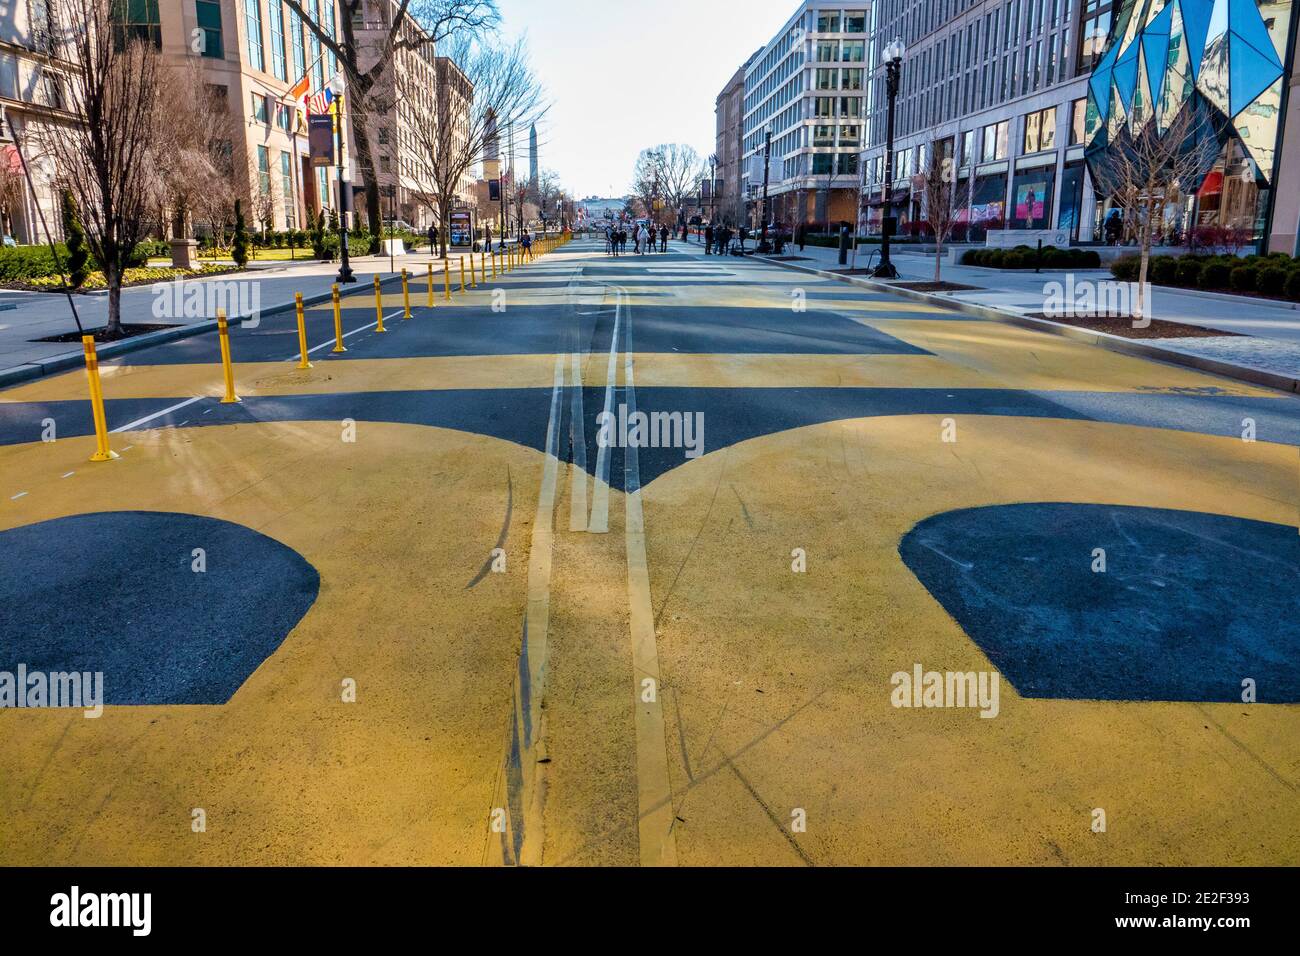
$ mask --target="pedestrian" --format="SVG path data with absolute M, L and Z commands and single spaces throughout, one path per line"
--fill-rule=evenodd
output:
M 660 252 L 665 254 L 668 250 L 668 239 L 670 232 L 669 228 L 666 225 L 661 227 L 660 232 L 661 245 Z
M 1122 215 L 1118 208 L 1111 208 L 1104 224 L 1104 235 L 1107 245 L 1118 245 L 1123 232 L 1124 226 Z
M 637 233 L 636 246 L 638 254 L 644 254 L 648 251 L 649 233 L 645 224 L 642 224 Z
M 749 236 L 749 231 L 746 225 L 742 224 L 739 228 L 738 235 L 741 255 L 745 255 L 745 243 Z
M 704 230 L 705 248 L 705 254 L 710 256 L 715 238 L 715 232 L 713 224 L 709 223 Z
M 796 231 L 796 237 L 798 246 L 801 253 L 805 250 L 807 231 L 807 227 L 805 223 L 800 223 Z
M 521 242 L 525 259 L 532 260 L 532 255 L 531 248 L 532 242 L 530 233 L 525 232 L 521 237 Z
M 430 225 L 428 231 L 428 237 L 431 251 L 431 255 L 436 255 L 438 240 L 438 230 L 436 225 Z

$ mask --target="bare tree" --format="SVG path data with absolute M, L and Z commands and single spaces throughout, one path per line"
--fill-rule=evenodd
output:
M 662 144 L 643 150 L 639 155 L 634 174 L 634 190 L 647 207 L 653 211 L 655 200 L 661 200 L 665 207 L 679 212 L 706 168 L 704 162 L 693 146 L 681 144 Z
M 158 208 L 160 185 L 157 169 L 167 161 L 157 153 L 158 131 L 163 118 L 158 91 L 159 55 L 152 44 L 133 35 L 113 18 L 114 0 L 55 0 L 64 59 L 73 66 L 68 75 L 69 109 L 83 118 L 83 123 L 43 125 L 41 136 L 46 151 L 55 162 L 58 177 L 74 195 L 89 248 L 103 271 L 108 289 L 108 319 L 104 335 L 112 339 L 122 335 L 120 302 L 123 277 L 134 248 L 146 233 L 150 213 Z
M 928 170 L 914 177 L 914 185 L 922 195 L 924 220 L 929 226 L 935 241 L 934 268 L 934 283 L 941 283 L 941 266 L 944 247 L 951 235 L 956 224 L 955 198 L 957 189 L 956 180 L 956 166 L 951 158 L 937 155 L 937 151 L 932 148 Z
M 7 146 L 0 150 L 0 232 L 7 236 L 13 234 L 13 211 L 21 204 L 24 193 L 24 176 L 17 162 L 14 146 Z
M 1094 157 L 1089 166 L 1099 194 L 1113 196 L 1125 209 L 1126 227 L 1141 250 L 1135 316 L 1145 315 L 1145 298 L 1153 237 L 1159 228 L 1166 206 L 1176 203 L 1196 187 L 1219 153 L 1219 143 L 1207 112 L 1190 102 L 1173 115 L 1162 132 L 1154 116 L 1135 119 L 1136 132 L 1127 124 L 1118 131 L 1103 154 Z
M 449 56 L 439 59 L 438 96 L 434 121 L 415 125 L 417 148 L 429 167 L 431 191 L 416 196 L 436 217 L 441 225 L 442 255 L 445 259 L 451 213 L 461 195 L 466 175 L 493 150 L 509 127 L 526 128 L 541 119 L 548 110 L 542 90 L 532 71 L 527 49 L 523 41 L 505 47 L 484 43 L 471 35 L 456 38 Z
M 369 132 L 372 115 L 381 114 L 387 109 L 382 83 L 395 57 L 402 52 L 439 44 L 458 33 L 479 34 L 500 22 L 495 0 L 396 0 L 396 7 L 387 23 L 387 30 L 377 42 L 361 43 L 356 33 L 376 23 L 373 0 L 336 0 L 339 11 L 338 36 L 332 36 L 325 22 L 309 11 L 302 0 L 285 0 L 286 4 L 338 62 L 348 86 L 347 109 L 354 133 L 357 159 L 366 188 L 366 212 L 371 238 L 371 254 L 379 251 L 383 225 L 380 190 Z M 380 0 L 387 12 L 389 0 Z

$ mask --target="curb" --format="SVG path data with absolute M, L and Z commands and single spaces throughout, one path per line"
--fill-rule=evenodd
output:
M 142 350 L 165 343 L 195 336 L 216 330 L 218 322 L 214 319 L 151 333 L 96 347 L 97 356 L 101 360 Z M 82 366 L 86 360 L 83 350 L 58 354 L 49 358 L 0 370 L 0 388 L 10 386 Z M 293 301 L 261 311 L 261 317 L 269 317 L 292 311 L 297 307 Z M 303 297 L 304 307 L 332 301 L 332 291 Z M 381 281 L 381 287 L 393 282 L 401 283 L 399 274 Z M 230 316 L 230 324 L 242 321 L 246 317 Z
M 753 256 L 754 260 L 789 269 L 835 280 L 989 320 L 1072 339 L 1119 353 L 1156 360 L 1221 376 L 1248 384 L 1271 388 L 1290 394 L 1300 394 L 1300 380 L 1282 374 L 1171 350 L 1104 332 L 1089 330 L 1031 317 L 991 307 L 958 301 L 939 295 L 895 287 L 885 283 L 775 260 L 769 257 Z

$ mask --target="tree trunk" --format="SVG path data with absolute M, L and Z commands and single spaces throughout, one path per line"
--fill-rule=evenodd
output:
M 121 300 L 122 272 L 117 262 L 105 263 L 103 267 L 108 290 L 108 317 L 105 329 L 105 337 L 110 339 L 119 338 L 122 334 L 121 311 Z M 116 258 L 111 255 L 107 258 Z
M 352 120 L 357 158 L 361 173 L 366 185 L 365 192 L 366 212 L 371 241 L 367 255 L 379 255 L 383 229 L 379 187 L 376 175 L 374 159 L 368 137 L 368 117 L 362 110 L 353 110 Z
M 942 243 L 936 241 L 934 281 L 937 284 L 941 282 Z

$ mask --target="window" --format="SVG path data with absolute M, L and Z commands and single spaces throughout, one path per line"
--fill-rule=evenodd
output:
M 1007 158 L 1008 146 L 1009 120 L 984 127 L 983 133 L 983 143 L 982 162 L 991 162 Z
M 857 153 L 841 153 L 838 157 L 838 173 L 841 175 L 857 175 L 859 167 L 859 157 Z
M 290 107 L 282 104 L 276 104 L 276 125 L 282 130 L 290 133 L 292 125 L 292 111 Z
M 251 67 L 259 71 L 265 71 L 263 44 L 261 30 L 261 21 L 260 0 L 244 0 L 245 14 L 245 28 L 247 35 L 248 56 Z
M 303 36 L 303 26 L 301 18 L 296 12 L 290 11 L 289 22 L 294 73 L 293 82 L 295 83 L 305 75 L 306 71 L 305 52 Z
M 1027 154 L 1054 149 L 1056 126 L 1056 107 L 1046 109 L 1026 114 L 1022 152 Z
M 840 15 L 838 11 L 818 12 L 817 27 L 817 31 L 824 33 L 833 33 L 840 32 Z
M 840 145 L 849 146 L 855 146 L 860 144 L 861 127 L 857 125 L 844 125 L 840 127 Z
M 862 99 L 858 97 L 840 97 L 839 115 L 842 117 L 851 117 L 856 118 L 862 116 Z
M 835 142 L 835 127 L 830 125 L 819 125 L 814 127 L 814 133 L 813 146 L 833 146 Z
M 325 32 L 332 39 L 337 39 L 336 26 L 336 16 L 334 0 L 325 0 L 326 15 L 325 26 Z M 337 71 L 337 59 L 331 50 L 326 55 L 330 76 L 334 75 Z
M 317 91 L 322 90 L 325 84 L 323 59 L 321 55 L 321 47 L 320 40 L 314 32 L 308 30 L 310 55 L 312 64 L 313 89 Z M 311 6 L 313 22 L 321 23 L 320 5 L 319 0 L 313 0 Z
M 812 172 L 813 175 L 828 175 L 832 174 L 834 155 L 827 153 L 814 154 Z
M 866 32 L 866 19 L 864 11 L 849 10 L 844 12 L 843 27 L 843 32 L 848 33 L 856 33 L 860 34 Z
M 845 41 L 842 45 L 842 62 L 864 62 L 865 56 L 865 41 Z
M 196 0 L 195 6 L 198 26 L 203 32 L 203 42 L 201 53 L 203 57 L 219 59 L 224 57 L 221 11 L 219 2 L 215 0 Z
M 270 37 L 272 72 L 279 80 L 287 80 L 287 75 L 284 44 L 284 27 L 282 6 L 280 0 L 268 0 L 268 10 L 270 21 Z
M 816 118 L 829 118 L 835 116 L 835 97 L 817 97 L 815 101 L 815 107 L 814 114 Z
M 293 200 L 293 191 L 292 158 L 290 153 L 286 151 L 280 151 L 280 165 L 281 179 L 287 229 L 296 229 L 296 205 Z
M 960 163 L 963 166 L 968 166 L 979 160 L 976 154 L 976 130 L 968 130 L 963 133 Z
M 863 89 L 863 69 L 846 69 L 841 71 L 843 80 L 842 85 L 842 89 L 855 91 Z
M 1082 21 L 1080 33 L 1079 72 L 1090 72 L 1101 57 L 1111 23 L 1111 11 L 1109 2 L 1098 4 L 1089 1 Z
M 156 48 L 161 48 L 161 24 L 157 0 L 112 0 L 110 15 L 115 25 L 114 34 L 114 43 L 119 49 L 132 39 L 137 39 L 153 43 Z
M 259 93 L 252 93 L 252 109 L 253 117 L 255 121 L 264 125 L 269 125 L 268 97 Z
M 267 196 L 271 195 L 271 186 L 269 156 L 269 151 L 267 147 L 259 145 L 257 148 L 257 155 L 259 182 L 260 191 L 263 196 Z
M 818 69 L 816 72 L 816 90 L 832 90 L 837 89 L 836 81 L 838 71 L 833 69 Z
M 1086 143 L 1087 137 L 1086 119 L 1087 115 L 1087 97 L 1073 100 L 1071 107 L 1071 116 L 1069 140 L 1069 145 L 1077 145 Z

